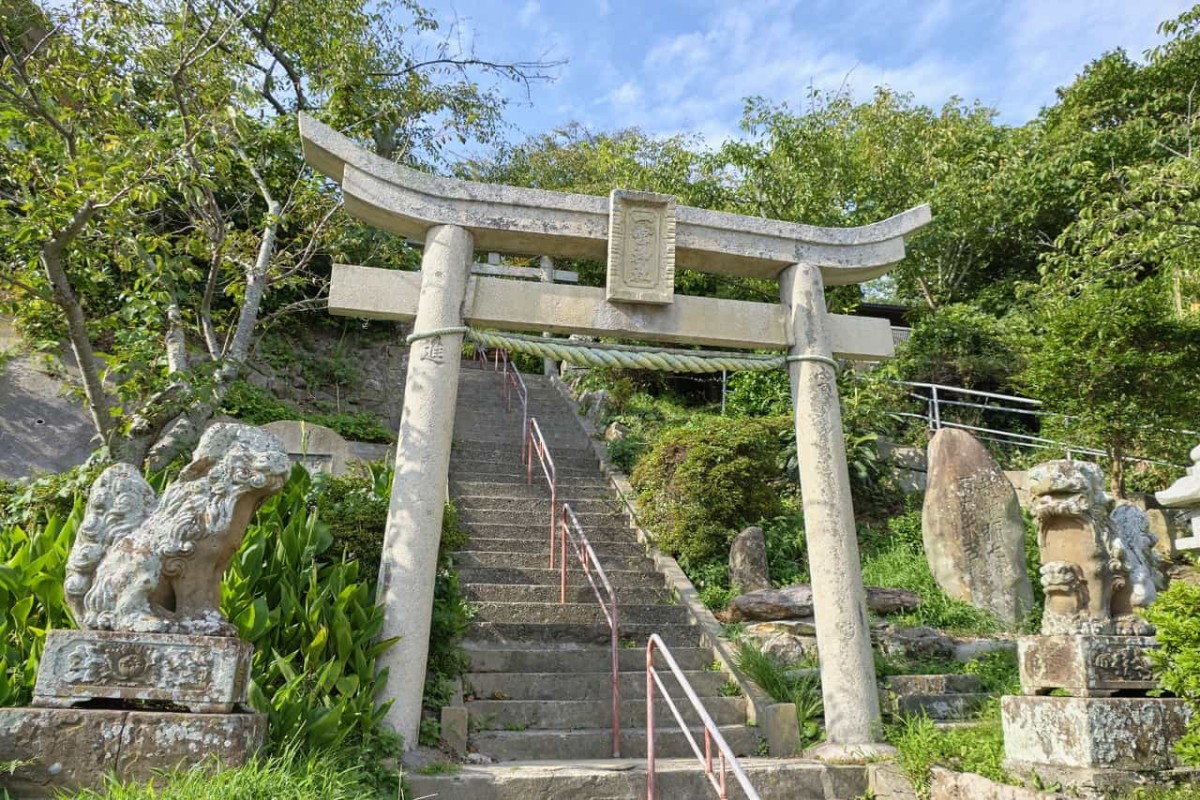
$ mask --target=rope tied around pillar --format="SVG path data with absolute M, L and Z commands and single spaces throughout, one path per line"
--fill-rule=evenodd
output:
M 466 334 L 471 332 L 469 327 L 464 326 L 454 326 L 435 329 L 419 332 L 414 332 L 406 337 L 406 344 L 411 344 L 421 340 L 453 334 Z
M 840 369 L 840 364 L 833 358 L 821 355 L 813 354 L 796 354 L 786 356 L 784 360 L 788 363 L 801 362 L 809 361 L 826 364 L 832 367 L 836 370 Z

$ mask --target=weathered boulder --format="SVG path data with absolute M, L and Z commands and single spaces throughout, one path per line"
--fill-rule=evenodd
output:
M 604 430 L 604 439 L 607 441 L 618 441 L 626 439 L 630 432 L 630 428 L 626 425 L 618 421 L 614 421 Z
M 807 584 L 798 584 L 778 589 L 764 589 L 740 595 L 732 600 L 727 610 L 729 621 L 768 621 L 809 618 L 813 613 L 813 598 L 811 586 Z M 867 605 L 872 612 L 885 615 L 914 610 L 920 606 L 920 598 L 914 593 L 899 589 L 867 588 Z
M 950 597 L 970 603 L 1009 625 L 1016 625 L 1033 607 L 1033 593 L 1025 566 L 1025 526 L 1013 486 L 985 449 L 969 432 L 956 429 L 941 429 L 929 443 L 929 476 L 923 511 L 923 539 L 925 552 L 935 579 Z
M 873 631 L 872 635 L 880 651 L 887 655 L 914 661 L 947 661 L 955 657 L 955 641 L 941 632 L 929 627 L 895 628 L 884 627 Z
M 743 530 L 733 541 L 730 548 L 729 571 L 731 584 L 743 592 L 753 592 L 771 587 L 765 537 L 761 527 L 751 526 Z

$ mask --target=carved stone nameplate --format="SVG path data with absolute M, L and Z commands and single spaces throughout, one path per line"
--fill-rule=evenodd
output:
M 33 706 L 64 708 L 95 699 L 171 702 L 197 713 L 231 713 L 237 704 L 246 704 L 253 645 L 236 638 L 166 634 L 77 630 L 53 630 L 48 633 L 34 692 Z
M 658 304 L 670 304 L 674 294 L 676 207 L 675 199 L 668 195 L 616 189 L 611 192 L 608 249 L 607 300 L 612 301 Z
M 1155 637 L 1082 635 L 1023 637 L 1017 641 L 1022 690 L 1027 695 L 1045 694 L 1057 689 L 1079 697 L 1106 696 L 1118 691 L 1142 691 L 1156 688 L 1157 684 L 1151 669 L 1148 653 L 1156 647 Z

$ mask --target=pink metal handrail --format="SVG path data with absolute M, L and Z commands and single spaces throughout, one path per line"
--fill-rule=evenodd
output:
M 597 556 L 570 505 L 564 502 L 560 527 L 560 555 L 561 567 L 560 604 L 566 602 L 567 580 L 567 542 L 570 541 L 596 598 L 611 629 L 611 672 L 612 694 L 612 745 L 614 758 L 620 758 L 619 687 L 619 667 L 618 606 L 615 592 Z M 593 568 L 604 590 L 603 595 L 593 576 Z
M 529 426 L 528 401 L 528 392 L 521 373 L 514 363 L 510 361 L 505 352 L 504 363 L 503 384 L 505 396 L 506 410 L 511 408 L 511 393 L 515 390 L 517 396 L 521 403 L 522 411 L 521 455 L 522 463 L 526 460 L 527 450 L 526 452 Z
M 741 767 L 736 756 L 723 737 L 662 639 L 656 633 L 649 637 L 646 653 L 646 692 L 647 714 L 646 720 L 647 750 L 647 800 L 655 800 L 655 723 L 654 700 L 656 685 L 705 771 L 705 775 L 721 800 L 728 799 L 726 773 L 731 770 L 748 800 L 761 800 Z M 703 753 L 654 667 L 654 654 L 657 649 L 660 653 L 702 722 L 704 731 L 704 746 Z M 718 752 L 719 773 L 714 774 L 712 749 L 715 742 Z
M 556 468 L 537 421 L 535 417 L 529 417 L 527 455 L 526 465 L 527 471 L 527 483 L 532 484 L 532 470 L 535 453 L 548 483 L 551 496 L 550 515 L 550 568 L 553 569 L 556 561 L 555 556 L 556 525 L 557 517 L 557 497 Z M 565 561 L 565 552 L 563 556 Z

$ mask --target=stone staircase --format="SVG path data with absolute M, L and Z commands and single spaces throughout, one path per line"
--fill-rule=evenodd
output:
M 731 675 L 719 668 L 685 607 L 676 603 L 622 515 L 572 407 L 546 378 L 526 375 L 530 416 L 537 418 L 557 467 L 559 497 L 571 505 L 615 589 L 619 606 L 621 760 L 612 759 L 610 629 L 568 543 L 568 603 L 559 604 L 559 573 L 549 569 L 550 504 L 548 488 L 535 459 L 533 486 L 528 485 L 520 457 L 521 408 L 514 394 L 511 410 L 506 410 L 497 373 L 464 364 L 460 381 L 449 487 L 471 539 L 455 557 L 461 584 L 477 611 L 464 644 L 472 662 L 465 685 L 469 751 L 494 762 L 466 767 L 452 775 L 408 775 L 414 796 L 498 800 L 560 797 L 633 800 L 645 795 L 645 643 L 652 632 L 663 638 L 735 754 L 752 757 L 761 750 L 759 729 L 746 724 L 748 701 Z M 832 767 L 808 761 L 751 758 L 744 763 L 763 799 L 850 797 L 865 792 L 863 768 Z M 683 735 L 660 698 L 656 703 L 656 755 L 660 762 L 660 797 L 708 797 L 712 792 Z M 698 718 L 666 669 L 664 681 L 702 744 Z

